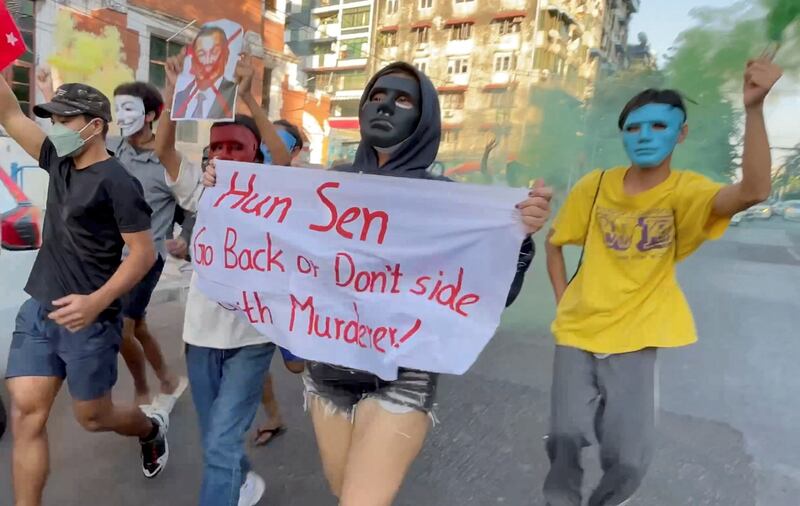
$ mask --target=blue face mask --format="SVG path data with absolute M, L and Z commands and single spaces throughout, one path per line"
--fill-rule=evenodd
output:
M 287 131 L 283 129 L 278 129 L 277 132 L 287 150 L 290 154 L 296 145 L 296 138 Z M 264 156 L 265 164 L 270 165 L 272 164 L 272 157 L 266 145 L 262 143 L 261 147 L 261 151 Z
M 636 165 L 643 168 L 652 168 L 659 165 L 670 156 L 677 144 L 686 118 L 684 112 L 680 109 L 667 104 L 654 103 L 637 108 L 628 115 L 623 127 L 623 141 L 624 147 L 631 161 Z

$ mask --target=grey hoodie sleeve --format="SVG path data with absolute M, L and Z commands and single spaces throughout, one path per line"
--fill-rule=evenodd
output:
M 535 244 L 529 235 L 523 242 L 519 254 L 516 274 L 512 282 L 505 306 L 509 307 L 516 299 L 521 291 L 524 281 L 525 274 L 529 268 L 533 260 L 535 253 Z

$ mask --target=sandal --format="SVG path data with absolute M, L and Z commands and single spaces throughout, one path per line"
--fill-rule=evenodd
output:
M 254 446 L 266 446 L 275 439 L 280 436 L 284 434 L 288 429 L 284 426 L 278 426 L 280 427 L 269 429 L 259 428 L 256 432 L 256 436 L 254 439 Z

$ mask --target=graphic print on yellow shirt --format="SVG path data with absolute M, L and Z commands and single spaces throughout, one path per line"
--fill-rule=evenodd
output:
M 597 353 L 625 353 L 649 347 L 676 347 L 693 343 L 697 338 L 689 307 L 675 277 L 675 264 L 695 251 L 704 241 L 721 237 L 730 219 L 712 215 L 713 200 L 722 186 L 697 173 L 674 170 L 666 181 L 649 190 L 632 196 L 625 193 L 623 183 L 627 168 L 619 167 L 604 172 L 598 193 L 601 171 L 591 172 L 576 184 L 556 218 L 550 242 L 555 245 L 585 245 L 583 264 L 561 299 L 552 328 L 558 344 Z M 593 206 L 595 192 L 598 199 Z

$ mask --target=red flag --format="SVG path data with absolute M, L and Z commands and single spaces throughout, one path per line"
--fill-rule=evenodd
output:
M 27 51 L 26 46 L 21 34 L 4 2 L 0 0 L 0 70 L 4 69 Z

